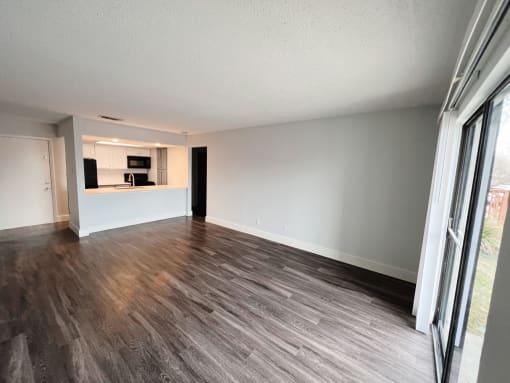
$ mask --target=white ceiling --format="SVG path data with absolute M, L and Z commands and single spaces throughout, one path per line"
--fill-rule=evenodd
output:
M 467 23 L 476 0 L 152 0 L 79 0 L 72 1 L 0 0 L 0 107 L 7 105 L 56 112 L 55 116 L 69 113 L 93 118 L 101 114 L 124 118 L 129 124 L 165 130 L 198 132 L 245 127 L 369 111 L 440 103 L 444 96 Z

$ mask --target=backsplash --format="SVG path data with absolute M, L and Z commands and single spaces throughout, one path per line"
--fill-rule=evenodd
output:
M 97 169 L 98 185 L 111 185 L 120 184 L 124 183 L 124 173 L 130 173 L 128 172 L 137 173 L 141 173 L 148 174 L 147 170 L 143 169 L 133 169 L 129 170 L 125 169 Z M 154 179 L 150 181 L 155 181 Z

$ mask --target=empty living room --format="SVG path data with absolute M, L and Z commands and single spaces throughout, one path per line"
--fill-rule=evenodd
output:
M 153 0 L 46 0 L 1 0 L 0 5 L 0 315 L 0 383 L 69 382 L 133 382 L 490 383 L 509 382 L 510 292 L 510 21 L 510 0 Z

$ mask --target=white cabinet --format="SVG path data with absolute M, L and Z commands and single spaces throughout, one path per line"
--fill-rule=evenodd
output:
M 83 158 L 96 158 L 95 151 L 95 146 L 94 144 L 86 143 L 84 144 L 83 145 Z
M 93 158 L 97 159 L 97 169 L 118 169 L 122 170 L 127 169 L 127 156 L 145 156 L 149 157 L 151 154 L 150 149 L 142 148 L 116 147 L 116 146 L 96 144 L 95 147 L 95 152 Z M 85 154 L 85 144 L 84 147 L 84 158 Z
M 96 145 L 96 153 L 97 167 L 101 169 L 127 169 L 127 156 L 125 148 L 121 147 L 116 147 L 101 145 Z
M 127 155 L 126 151 L 124 147 L 114 147 L 112 151 L 112 157 L 111 164 L 113 169 L 127 169 Z
M 96 145 L 95 148 L 95 152 L 97 164 L 97 168 L 100 169 L 108 169 L 112 168 L 112 154 L 111 150 L 112 148 L 105 145 Z
M 126 149 L 126 155 L 133 156 L 145 156 L 149 157 L 151 155 L 150 150 L 151 149 L 143 148 L 133 148 L 129 147 L 127 148 Z

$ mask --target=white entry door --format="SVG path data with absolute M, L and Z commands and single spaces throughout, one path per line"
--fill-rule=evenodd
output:
M 0 179 L 2 183 L 0 190 L 0 230 L 5 229 L 54 222 L 49 152 L 48 141 L 44 140 L 0 137 Z

